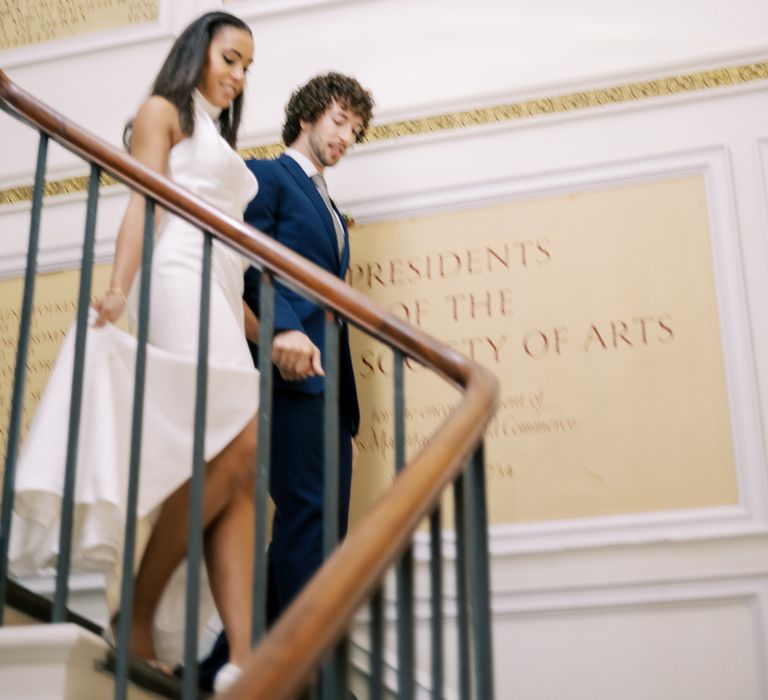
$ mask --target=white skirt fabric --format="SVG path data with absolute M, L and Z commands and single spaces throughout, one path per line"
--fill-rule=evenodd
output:
M 122 559 L 130 453 L 136 350 L 136 338 L 109 324 L 102 329 L 88 328 L 75 489 L 75 506 L 72 542 L 72 569 L 104 572 L 112 609 L 115 605 Z M 33 575 L 56 565 L 59 546 L 59 522 L 63 489 L 75 335 L 74 325 L 65 338 L 18 460 L 10 550 L 10 570 L 17 576 Z M 143 531 L 148 532 L 153 517 L 163 500 L 191 477 L 196 370 L 195 362 L 148 345 L 137 514 Z M 206 461 L 218 454 L 240 432 L 256 413 L 258 402 L 258 374 L 252 369 L 210 366 L 204 453 Z M 182 564 L 167 587 L 156 618 L 155 642 L 159 658 L 171 664 L 181 660 L 183 653 L 183 628 L 186 575 Z M 203 570 L 200 622 L 204 625 L 214 609 Z
M 158 233 L 151 274 L 151 300 L 137 516 L 145 527 L 165 499 L 191 477 L 203 234 L 176 216 L 165 213 Z M 88 328 L 76 478 L 74 531 L 72 537 L 72 568 L 103 571 L 111 588 L 117 579 L 122 561 L 137 340 L 110 324 L 103 329 Z M 65 339 L 18 459 L 10 552 L 11 571 L 19 576 L 36 574 L 56 564 L 74 353 L 74 333 L 72 329 Z M 245 428 L 258 411 L 258 379 L 245 338 L 242 299 L 245 258 L 218 242 L 213 242 L 207 397 L 204 455 L 208 462 Z M 221 138 L 216 126 L 217 109 L 195 93 L 195 132 L 171 148 L 168 174 L 177 183 L 230 215 L 241 219 L 246 204 L 255 196 L 259 184 L 236 152 Z M 185 577 L 182 564 L 165 591 L 156 619 L 155 644 L 159 659 L 173 664 L 182 658 L 183 644 Z M 204 625 L 212 608 L 209 587 L 202 585 L 204 603 L 199 618 Z M 110 608 L 115 609 L 119 603 L 112 598 Z

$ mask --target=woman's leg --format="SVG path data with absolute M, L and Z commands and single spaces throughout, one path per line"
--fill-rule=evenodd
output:
M 208 528 L 205 534 L 205 553 L 210 587 L 229 642 L 229 661 L 239 666 L 243 665 L 251 649 L 252 594 L 255 512 L 253 494 L 253 482 L 235 495 L 230 504 Z
M 242 533 L 234 534 L 233 520 L 245 529 L 253 530 L 253 480 L 256 456 L 256 417 L 238 436 L 206 466 L 202 516 L 207 552 L 215 542 L 217 547 L 223 546 L 235 560 L 252 558 L 252 545 L 245 550 L 236 549 L 243 540 Z M 189 507 L 189 482 L 185 482 L 164 503 L 145 550 L 135 582 L 130 648 L 131 653 L 146 659 L 156 658 L 152 635 L 152 625 L 156 609 L 165 587 L 176 568 L 186 555 L 188 536 L 187 527 Z M 227 569 L 217 556 L 212 568 L 211 558 L 206 554 L 212 591 L 227 632 L 239 640 L 243 635 L 240 627 L 247 627 L 246 640 L 250 630 L 250 598 L 244 602 L 238 598 L 230 604 L 228 600 L 231 590 L 251 590 L 252 566 Z M 228 611 L 236 605 L 247 605 L 247 611 L 241 608 L 236 615 Z M 234 576 L 237 582 L 224 581 L 224 576 Z M 251 521 L 250 529 L 245 522 L 249 517 Z M 217 569 L 220 565 L 225 567 L 223 572 Z M 228 542 L 233 536 L 236 542 Z

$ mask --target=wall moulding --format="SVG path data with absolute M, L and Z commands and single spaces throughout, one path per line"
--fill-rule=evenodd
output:
M 433 134 L 495 124 L 501 124 L 554 115 L 571 113 L 652 99 L 683 95 L 768 80 L 768 61 L 761 61 L 617 85 L 539 98 L 520 102 L 439 114 L 425 117 L 373 125 L 369 130 L 366 143 L 394 141 L 409 136 Z M 46 197 L 86 190 L 88 177 L 82 176 L 46 182 Z M 31 185 L 22 185 L 0 190 L 0 207 L 31 200 Z M 241 149 L 240 154 L 245 158 L 272 158 L 282 151 L 282 143 L 264 143 Z M 115 182 L 107 177 L 102 185 L 110 186 Z M 328 2 L 334 0 L 317 0 L 317 2 Z
M 520 102 L 466 110 L 373 126 L 369 131 L 368 140 L 377 141 L 411 135 L 443 131 L 562 113 L 693 92 L 742 84 L 768 79 L 768 61 L 763 61 L 627 83 L 612 86 L 578 91 L 537 98 Z
M 363 4 L 362 0 L 223 0 L 222 9 L 232 12 L 246 20 L 321 8 L 327 6 L 346 4 Z M 209 3 L 202 9 L 211 9 Z
M 695 611 L 705 616 L 711 610 L 729 614 L 743 613 L 749 621 L 749 630 L 745 630 L 744 649 L 754 654 L 752 664 L 759 674 L 754 680 L 763 698 L 768 691 L 768 674 L 764 660 L 768 627 L 768 580 L 763 576 L 738 577 L 734 576 L 691 580 L 584 587 L 531 593 L 493 592 L 491 604 L 495 633 L 500 636 L 516 622 L 559 620 L 566 626 L 575 618 L 585 621 L 608 612 L 620 615 L 655 612 L 674 622 L 676 614 Z M 364 610 L 356 619 L 351 637 L 351 658 L 353 666 L 364 674 L 369 673 L 372 665 L 369 637 L 370 615 Z M 394 693 L 397 686 L 397 655 L 390 646 L 384 650 L 384 681 Z M 422 658 L 415 672 L 417 688 L 427 697 L 432 685 L 427 662 Z M 393 586 L 387 588 L 384 618 L 386 627 L 393 628 L 398 618 Z M 419 629 L 427 628 L 431 618 L 430 600 L 426 596 L 416 603 L 415 618 Z M 452 633 L 457 618 L 457 600 L 449 597 L 444 608 L 444 623 Z M 458 693 L 450 686 L 445 693 L 445 698 L 458 698 Z
M 763 194 L 766 211 L 768 213 L 768 139 L 763 139 L 758 142 L 759 155 L 761 166 L 762 179 L 763 189 Z
M 750 328 L 736 217 L 731 168 L 727 148 L 712 145 L 687 151 L 631 160 L 595 164 L 573 171 L 559 171 L 472 185 L 410 194 L 379 200 L 355 202 L 355 214 L 359 225 L 379 221 L 408 220 L 435 213 L 477 209 L 505 202 L 543 198 L 558 194 L 573 194 L 646 181 L 657 182 L 695 175 L 703 177 L 711 255 L 727 413 L 732 439 L 732 462 L 738 491 L 737 502 L 713 506 L 655 510 L 494 525 L 490 536 L 493 555 L 502 555 L 665 541 L 687 541 L 768 533 L 768 490 Z M 416 538 L 416 556 L 425 560 L 429 557 L 428 536 L 420 532 Z M 453 534 L 445 534 L 446 542 L 453 542 Z

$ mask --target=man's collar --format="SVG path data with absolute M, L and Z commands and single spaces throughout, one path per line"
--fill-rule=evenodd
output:
M 309 158 L 295 148 L 289 147 L 285 149 L 284 154 L 292 158 L 302 169 L 309 178 L 319 173 L 319 171 Z

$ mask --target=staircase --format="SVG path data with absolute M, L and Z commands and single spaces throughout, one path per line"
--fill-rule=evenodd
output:
M 115 659 L 112 647 L 104 640 L 102 628 L 86 617 L 68 609 L 66 622 L 51 624 L 52 605 L 50 599 L 14 582 L 10 582 L 7 593 L 4 625 L 0 630 L 0 700 L 101 700 L 115 696 Z M 129 669 L 128 698 L 134 700 L 181 697 L 181 681 L 136 660 Z M 103 594 L 93 585 L 82 586 L 82 577 L 90 585 L 89 577 L 72 576 L 70 600 L 75 607 L 93 607 L 103 600 Z M 51 579 L 33 582 L 32 588 L 50 588 Z M 202 699 L 208 695 L 201 692 L 198 697 Z
M 87 328 L 96 211 L 101 174 L 117 179 L 147 198 L 149 213 L 156 205 L 177 215 L 204 232 L 208 251 L 214 238 L 236 249 L 262 271 L 261 347 L 272 347 L 274 303 L 268 290 L 276 279 L 325 308 L 329 367 L 337 363 L 339 322 L 344 320 L 388 346 L 393 354 L 394 478 L 391 488 L 370 508 L 366 516 L 329 555 L 321 569 L 271 629 L 264 627 L 265 569 L 255 587 L 254 650 L 239 681 L 223 696 L 224 700 L 283 700 L 313 697 L 318 684 L 325 700 L 346 700 L 352 678 L 348 633 L 356 614 L 366 612 L 369 660 L 362 699 L 381 700 L 395 692 L 400 700 L 417 698 L 413 538 L 422 522 L 429 521 L 430 653 L 429 696 L 445 698 L 448 679 L 461 700 L 494 699 L 483 432 L 495 409 L 499 383 L 489 371 L 374 304 L 369 299 L 256 230 L 233 219 L 74 124 L 15 85 L 0 70 L 0 108 L 38 132 L 40 140 L 33 192 L 28 254 L 0 520 L 0 694 L 0 698 L 70 698 L 179 697 L 189 700 L 201 697 L 196 684 L 196 638 L 190 638 L 182 682 L 129 658 L 126 649 L 111 650 L 100 637 L 100 625 L 69 611 L 69 561 L 60 555 L 53 602 L 17 585 L 8 575 L 7 560 L 15 463 L 19 439 L 36 270 L 41 211 L 43 207 L 47 147 L 49 138 L 85 159 L 91 167 L 78 313 L 78 332 L 83 338 Z M 452 414 L 439 425 L 424 447 L 406 463 L 405 453 L 404 367 L 411 360 L 432 371 L 463 393 Z M 450 562 L 456 590 L 456 664 L 446 669 L 443 583 L 445 562 Z M 268 353 L 263 353 L 260 426 L 269 425 L 272 367 Z M 391 630 L 396 643 L 394 683 L 385 672 L 386 636 Z M 257 503 L 256 557 L 263 556 L 266 510 Z M 148 304 L 148 289 L 142 280 L 138 341 L 140 357 Z M 454 518 L 450 533 L 443 533 L 441 501 L 452 494 Z M 337 406 L 327 399 L 324 421 L 327 436 L 338 431 Z M 385 609 L 384 579 L 391 570 L 394 580 L 394 603 Z M 338 469 L 338 455 L 330 445 L 326 451 L 326 479 Z M 73 505 L 65 494 L 61 528 L 66 540 Z M 201 541 L 192 527 L 188 560 L 199 561 Z M 326 371 L 326 396 L 338 395 L 338 377 Z M 130 557 L 120 597 L 123 602 L 131 600 Z M 146 216 L 144 248 L 151 251 L 153 216 Z M 263 483 L 270 465 L 259 456 L 257 484 Z M 442 552 L 446 542 L 455 543 L 455 558 L 447 559 Z M 125 542 L 135 541 L 135 523 L 128 521 Z M 141 373 L 137 368 L 137 406 L 141 406 Z M 201 456 L 193 471 L 193 486 L 203 468 Z M 188 600 L 188 616 L 197 609 L 194 593 Z M 200 361 L 198 390 L 202 385 L 206 363 Z M 207 333 L 207 316 L 201 313 L 201 334 Z M 77 420 L 70 420 L 71 434 L 76 434 Z M 326 515 L 333 517 L 334 507 L 326 504 Z

